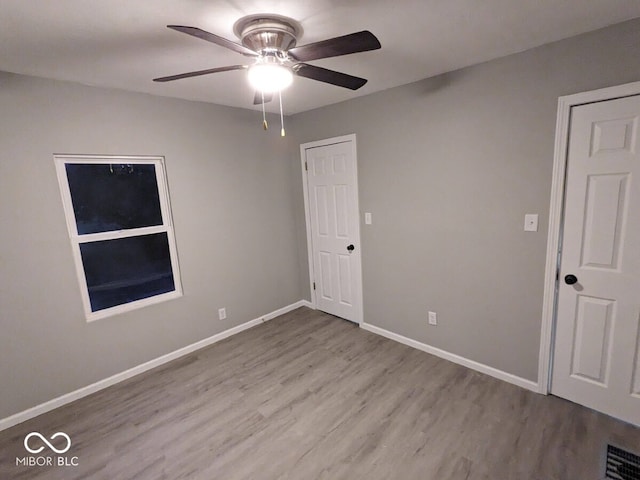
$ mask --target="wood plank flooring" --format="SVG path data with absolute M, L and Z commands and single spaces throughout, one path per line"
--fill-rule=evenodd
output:
M 0 479 L 206 479 L 305 479 L 345 479 L 584 480 L 604 478 L 603 455 L 607 442 L 638 451 L 640 447 L 640 429 L 555 397 L 538 395 L 362 330 L 353 324 L 316 311 L 303 308 L 0 433 Z M 73 444 L 64 457 L 78 457 L 79 466 L 16 466 L 16 458 L 27 455 L 23 445 L 24 435 L 35 430 L 49 437 L 58 430 L 69 434 Z M 40 456 L 55 456 L 46 448 Z M 44 445 L 33 438 L 32 446 Z

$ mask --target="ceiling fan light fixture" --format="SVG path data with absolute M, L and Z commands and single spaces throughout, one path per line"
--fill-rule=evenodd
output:
M 248 75 L 248 80 L 251 86 L 256 90 L 265 93 L 274 93 L 279 92 L 287 88 L 293 82 L 293 74 L 290 68 L 283 65 L 272 63 L 257 63 L 249 68 Z
M 296 46 L 303 33 L 300 23 L 290 18 L 271 14 L 257 14 L 243 17 L 234 24 L 234 32 L 242 42 L 240 44 L 196 27 L 177 25 L 166 25 L 171 29 L 215 44 L 255 60 L 253 65 L 235 65 L 195 71 L 181 74 L 155 78 L 155 82 L 164 82 L 233 70 L 248 70 L 247 79 L 255 91 L 253 105 L 262 105 L 263 127 L 266 131 L 268 127 L 266 118 L 265 103 L 271 101 L 274 93 L 278 93 L 281 122 L 281 135 L 285 136 L 282 100 L 282 91 L 291 85 L 294 75 L 356 91 L 366 84 L 368 80 L 340 72 L 312 65 L 304 62 L 374 50 L 381 48 L 379 40 L 369 31 L 365 30 L 300 46 Z

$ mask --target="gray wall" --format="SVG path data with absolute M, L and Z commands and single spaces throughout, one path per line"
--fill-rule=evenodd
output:
M 293 187 L 300 177 L 293 179 L 290 158 L 291 145 L 279 137 L 279 129 L 262 132 L 260 114 L 255 112 L 0 73 L 0 386 L 0 419 L 167 353 L 301 299 L 294 211 Z M 53 153 L 165 155 L 184 297 L 91 323 L 85 322 L 53 159 Z M 229 319 L 219 322 L 216 309 L 226 306 Z
M 298 144 L 350 133 L 357 133 L 360 212 L 373 212 L 373 225 L 361 225 L 365 322 L 533 381 L 537 376 L 545 256 L 557 103 L 558 96 L 640 80 L 640 21 L 636 20 L 430 79 L 294 116 L 290 121 Z M 539 232 L 523 233 L 524 213 L 540 213 Z M 308 278 L 305 235 L 299 231 L 301 279 Z M 438 312 L 438 327 L 427 326 L 427 310 Z M 297 203 L 297 228 L 304 228 L 304 210 Z M 299 153 L 294 160 L 299 177 Z

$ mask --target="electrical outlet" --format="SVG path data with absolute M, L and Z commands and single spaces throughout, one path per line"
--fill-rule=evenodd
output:
M 221 308 L 218 310 L 219 320 L 223 320 L 226 319 L 226 308 Z
M 437 316 L 436 312 L 429 311 L 428 314 L 428 321 L 429 325 L 437 325 Z
M 524 231 L 533 232 L 537 232 L 538 230 L 538 214 L 526 214 L 525 217 L 524 227 Z

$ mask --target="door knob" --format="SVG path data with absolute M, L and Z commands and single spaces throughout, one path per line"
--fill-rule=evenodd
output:
M 353 244 L 351 244 L 347 246 L 347 249 L 350 253 L 353 252 L 355 248 Z
M 572 285 L 578 282 L 578 278 L 576 276 L 572 274 L 569 274 L 564 277 L 564 279 L 566 284 L 568 285 Z

